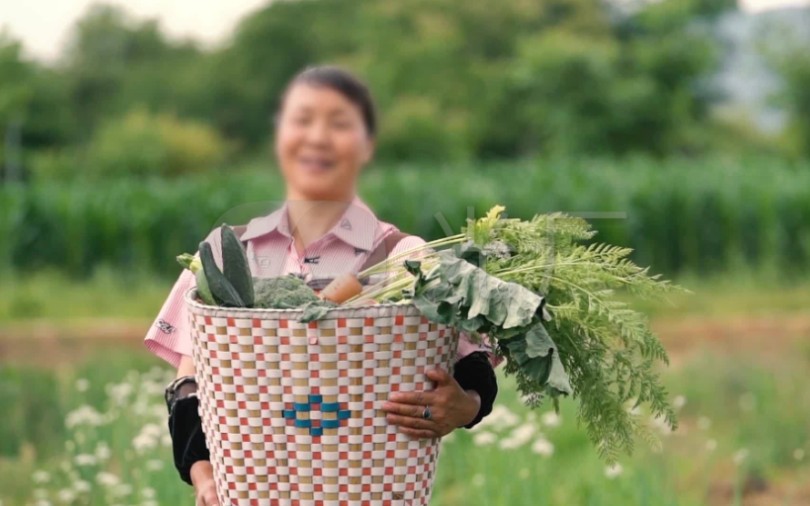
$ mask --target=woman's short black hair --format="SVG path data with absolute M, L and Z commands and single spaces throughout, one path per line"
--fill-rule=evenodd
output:
M 277 126 L 280 110 L 290 90 L 294 85 L 302 83 L 318 86 L 326 86 L 342 94 L 360 109 L 369 137 L 376 137 L 377 123 L 375 107 L 368 86 L 351 72 L 335 65 L 309 65 L 293 77 L 286 86 L 279 103 L 279 110 L 276 114 L 274 119 Z

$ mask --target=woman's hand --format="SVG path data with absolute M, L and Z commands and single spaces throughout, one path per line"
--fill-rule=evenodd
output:
M 196 501 L 195 506 L 220 506 L 217 495 L 215 481 L 213 475 L 213 469 L 210 461 L 197 461 L 192 466 L 190 471 L 191 477 L 195 490 Z
M 401 432 L 416 438 L 432 438 L 441 437 L 471 422 L 477 416 L 480 406 L 480 398 L 474 390 L 463 390 L 456 380 L 444 369 L 438 367 L 425 373 L 437 385 L 433 391 L 401 392 L 393 392 L 381 408 L 388 412 L 387 419 L 389 423 L 398 425 Z M 431 415 L 430 419 L 423 418 L 425 406 L 429 407 Z

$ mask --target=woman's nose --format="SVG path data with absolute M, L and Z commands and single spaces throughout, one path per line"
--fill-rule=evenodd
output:
M 328 126 L 325 121 L 317 121 L 312 123 L 307 131 L 306 140 L 314 144 L 327 144 L 329 140 L 329 135 Z

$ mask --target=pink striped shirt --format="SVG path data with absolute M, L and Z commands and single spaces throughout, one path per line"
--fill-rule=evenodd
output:
M 303 254 L 299 254 L 295 246 L 288 219 L 287 203 L 273 213 L 250 220 L 241 238 L 247 245 L 247 254 L 251 270 L 255 277 L 274 277 L 292 273 L 303 275 L 305 280 L 336 277 L 346 272 L 358 273 L 371 252 L 390 234 L 399 230 L 394 225 L 380 221 L 359 197 L 355 197 L 335 226 L 319 239 L 308 245 Z M 185 292 L 196 285 L 195 277 L 189 270 L 183 270 L 145 337 L 145 344 L 149 350 L 175 367 L 179 365 L 182 355 L 191 356 L 191 346 L 188 316 L 183 297 Z M 461 332 L 457 356 L 457 360 L 477 350 L 487 351 L 494 368 L 504 360 L 494 354 L 487 339 L 481 344 L 473 343 L 465 332 Z M 399 241 L 389 256 L 393 256 L 426 243 L 421 237 L 410 235 Z M 216 229 L 205 240 L 211 243 L 217 265 L 222 266 L 220 236 Z

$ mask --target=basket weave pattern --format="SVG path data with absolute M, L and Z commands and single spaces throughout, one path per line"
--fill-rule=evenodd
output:
M 428 505 L 439 452 L 439 438 L 413 440 L 388 423 L 381 406 L 392 391 L 431 390 L 432 384 L 423 373 L 439 364 L 451 373 L 459 336 L 454 329 L 428 321 L 413 305 L 392 304 L 331 310 L 326 318 L 306 324 L 297 321 L 301 314 L 298 310 L 222 308 L 197 304 L 193 290 L 185 294 L 192 327 L 193 354 L 199 387 L 200 411 L 221 505 L 230 505 Z

